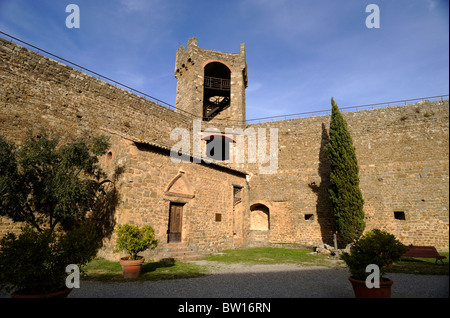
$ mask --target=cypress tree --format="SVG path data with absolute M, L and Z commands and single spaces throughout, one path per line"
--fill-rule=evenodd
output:
M 331 98 L 332 111 L 329 134 L 329 142 L 326 149 L 331 168 L 330 177 L 330 184 L 328 191 L 333 207 L 337 230 L 340 234 L 346 243 L 350 243 L 359 238 L 362 234 L 365 227 L 363 207 L 364 203 L 359 186 L 359 170 L 354 146 L 348 128 L 347 124 L 333 98 Z

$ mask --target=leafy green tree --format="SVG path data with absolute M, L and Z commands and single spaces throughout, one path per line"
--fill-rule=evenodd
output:
M 59 145 L 59 140 L 44 133 L 36 135 L 29 133 L 23 145 L 18 147 L 0 136 L 0 215 L 8 217 L 14 221 L 26 223 L 19 235 L 9 233 L 0 240 L 0 289 L 16 290 L 22 294 L 50 293 L 64 288 L 66 274 L 65 269 L 68 264 L 86 265 L 94 256 L 102 245 L 102 240 L 106 232 L 103 224 L 98 224 L 100 220 L 108 219 L 107 214 L 113 211 L 113 206 L 117 203 L 115 191 L 105 191 L 104 185 L 107 180 L 101 181 L 105 176 L 98 164 L 98 157 L 106 152 L 109 147 L 108 139 L 103 136 L 91 139 L 84 137 L 65 145 Z
M 347 124 L 333 98 L 331 98 L 332 110 L 329 135 L 329 142 L 326 149 L 331 168 L 330 177 L 330 185 L 328 189 L 329 194 L 333 207 L 337 230 L 346 242 L 350 243 L 359 238 L 363 233 L 365 226 L 363 206 L 364 202 L 359 186 L 359 170 L 354 146 L 348 128 Z
M 18 236 L 13 233 L 9 233 L 0 240 L 0 288 L 10 292 L 15 291 L 21 294 L 44 294 L 58 291 L 65 288 L 66 272 L 66 266 L 70 264 L 77 264 L 82 273 L 85 266 L 96 254 L 101 245 L 101 241 L 98 237 L 98 233 L 90 224 L 86 223 L 68 232 L 62 233 L 58 230 L 51 232 L 49 228 L 39 232 L 29 226 L 25 226 Z
M 109 142 L 105 136 L 89 139 L 84 137 L 66 145 L 58 146 L 59 139 L 55 137 L 50 137 L 45 133 L 34 135 L 30 131 L 24 144 L 19 148 L 0 136 L 0 215 L 9 217 L 15 222 L 25 222 L 40 232 L 47 228 L 52 232 L 58 224 L 64 229 L 68 229 L 81 223 L 96 202 L 97 193 L 102 183 L 101 179 L 105 176 L 98 164 L 98 156 L 105 154 L 109 146 Z

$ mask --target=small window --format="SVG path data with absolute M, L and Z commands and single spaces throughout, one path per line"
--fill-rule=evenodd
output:
M 394 211 L 394 218 L 397 220 L 406 220 L 405 216 L 405 212 L 401 211 Z
M 113 155 L 112 151 L 110 151 L 106 154 L 105 161 L 106 165 L 109 166 L 111 165 L 113 157 Z
M 220 213 L 216 213 L 215 216 L 215 221 L 217 222 L 221 222 L 222 218 L 222 214 Z
M 218 161 L 222 161 L 229 160 L 230 156 L 229 154 L 230 150 L 229 143 L 224 137 L 220 136 L 210 136 L 208 140 L 207 139 L 206 150 L 206 156 L 211 159 L 217 160 Z
M 242 187 L 238 186 L 233 186 L 233 202 L 234 206 L 235 206 L 241 202 L 242 202 Z
M 304 216 L 305 220 L 310 221 L 314 220 L 314 215 L 312 214 L 305 214 Z

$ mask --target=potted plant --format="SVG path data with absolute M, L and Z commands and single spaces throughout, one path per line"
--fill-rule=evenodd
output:
M 122 269 L 124 278 L 137 278 L 140 274 L 142 266 L 145 260 L 144 256 L 140 256 L 137 254 L 149 248 L 153 249 L 157 247 L 158 242 L 155 238 L 154 230 L 150 225 L 146 225 L 141 228 L 127 224 L 122 225 L 120 223 L 117 227 L 117 238 L 115 252 L 124 251 L 128 252 L 128 256 L 120 258 L 120 262 Z
M 356 298 L 390 298 L 391 294 L 391 288 L 393 281 L 387 278 L 383 277 L 387 268 L 395 261 L 399 260 L 400 256 L 407 250 L 407 247 L 395 238 L 395 236 L 383 230 L 375 229 L 370 231 L 361 237 L 352 244 L 350 249 L 350 253 L 343 253 L 341 257 L 349 268 L 351 276 L 348 278 L 352 285 Z M 367 276 L 371 273 L 366 272 L 367 266 L 373 264 L 378 266 L 380 272 L 379 283 L 379 288 L 367 288 L 366 283 Z

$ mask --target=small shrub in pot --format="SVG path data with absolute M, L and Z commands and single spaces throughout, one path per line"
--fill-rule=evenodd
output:
M 158 242 L 155 238 L 155 234 L 153 228 L 148 225 L 144 226 L 141 228 L 127 224 L 123 225 L 119 224 L 116 231 L 117 237 L 115 252 L 126 251 L 128 255 L 128 260 L 136 260 L 139 258 L 138 253 L 150 248 L 152 249 L 157 248 Z

